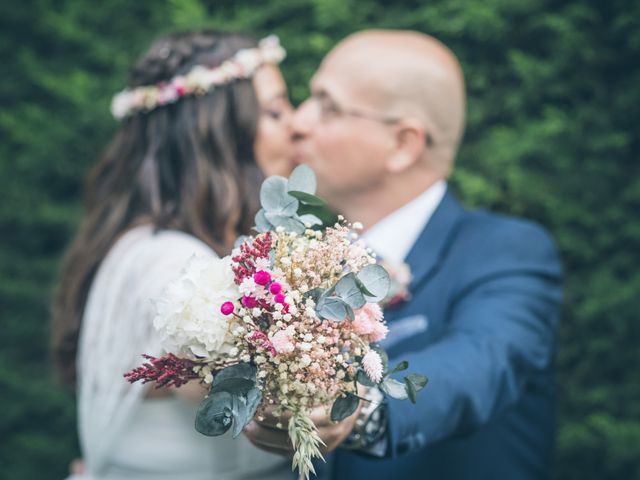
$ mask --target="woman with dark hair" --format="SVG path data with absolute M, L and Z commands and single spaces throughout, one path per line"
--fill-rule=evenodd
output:
M 205 31 L 171 35 L 157 40 L 133 67 L 128 88 L 113 98 L 112 113 L 123 123 L 88 178 L 86 211 L 75 238 L 63 262 L 57 295 L 53 307 L 53 347 L 55 363 L 64 382 L 77 391 L 80 441 L 86 469 L 83 479 L 219 479 L 287 478 L 288 461 L 254 448 L 245 438 L 203 437 L 193 427 L 196 405 L 206 392 L 199 384 L 189 384 L 178 389 L 153 390 L 147 386 L 127 384 L 122 375 L 140 362 L 140 354 L 160 355 L 160 342 L 153 328 L 154 302 L 192 255 L 227 255 L 237 235 L 248 233 L 258 206 L 258 189 L 264 174 L 288 174 L 293 166 L 288 122 L 291 111 L 284 82 L 277 66 L 285 54 L 274 36 L 259 42 L 248 36 Z

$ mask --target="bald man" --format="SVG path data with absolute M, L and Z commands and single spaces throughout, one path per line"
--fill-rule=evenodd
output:
M 313 415 L 329 451 L 340 446 L 333 458 L 333 478 L 355 480 L 422 478 L 429 479 L 549 479 L 554 430 L 553 356 L 561 290 L 561 269 L 554 245 L 543 229 L 533 223 L 461 207 L 447 185 L 464 127 L 465 94 L 461 67 L 452 52 L 436 39 L 416 32 L 368 31 L 349 36 L 330 52 L 311 81 L 312 96 L 301 105 L 292 121 L 298 161 L 312 166 L 318 177 L 318 193 L 349 220 L 363 222 L 367 243 L 389 263 L 407 262 L 412 271 L 411 298 L 384 311 L 390 331 L 384 344 L 392 360 L 408 359 L 412 370 L 427 375 L 430 381 L 415 405 L 381 397 L 378 409 L 366 407 L 334 426 L 319 409 Z M 247 434 L 255 444 L 275 452 L 288 453 L 287 436 L 268 419 L 248 425 Z

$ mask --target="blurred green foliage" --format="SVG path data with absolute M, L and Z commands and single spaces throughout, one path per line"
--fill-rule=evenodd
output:
M 566 295 L 558 359 L 558 442 L 555 479 L 640 479 L 640 411 L 638 295 L 640 291 L 640 135 L 640 2 L 636 0 L 439 0 L 425 1 L 341 0 L 192 0 L 138 1 L 26 0 L 0 3 L 0 313 L 2 329 L 0 343 L 0 479 L 59 479 L 65 476 L 68 461 L 77 453 L 73 400 L 52 381 L 48 350 L 48 306 L 59 259 L 77 224 L 81 210 L 82 178 L 116 128 L 108 109 L 111 94 L 124 86 L 127 68 L 155 35 L 178 29 L 190 29 L 203 26 L 279 34 L 290 55 L 282 66 L 296 103 L 308 94 L 308 80 L 324 54 L 340 39 L 354 30 L 376 27 L 414 29 L 436 35 L 455 51 L 464 66 L 469 97 L 467 130 L 453 183 L 467 203 L 533 218 L 551 229 L 560 246 L 566 269 Z

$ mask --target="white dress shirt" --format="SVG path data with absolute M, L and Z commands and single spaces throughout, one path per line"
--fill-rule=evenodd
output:
M 446 181 L 440 180 L 414 199 L 385 217 L 366 231 L 363 235 L 363 239 L 374 252 L 387 262 L 397 264 L 404 262 L 406 257 L 443 198 L 447 188 Z

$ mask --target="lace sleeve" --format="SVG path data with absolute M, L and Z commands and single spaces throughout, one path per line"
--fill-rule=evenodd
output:
M 159 355 L 161 351 L 159 337 L 152 326 L 155 313 L 154 299 L 158 298 L 167 284 L 178 276 L 189 258 L 194 255 L 216 255 L 205 244 L 190 236 L 179 232 L 167 231 L 154 234 L 150 227 L 138 227 L 125 234 L 115 245 L 102 263 L 91 287 L 84 315 L 78 354 L 78 408 L 80 439 L 89 473 L 98 473 L 109 457 L 110 451 L 127 421 L 134 412 L 148 386 L 128 384 L 123 377 L 125 373 L 142 362 L 142 354 Z

